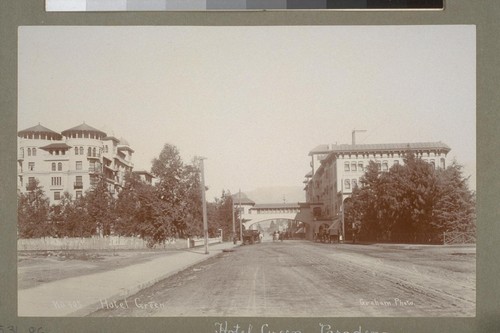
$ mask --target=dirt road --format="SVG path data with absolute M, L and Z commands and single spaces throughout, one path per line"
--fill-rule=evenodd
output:
M 475 316 L 475 292 L 476 272 L 475 247 L 411 246 L 346 245 L 313 243 L 305 241 L 274 242 L 239 247 L 233 252 L 224 253 L 182 272 L 116 304 L 103 305 L 102 309 L 91 316 L 213 316 L 300 317 L 399 316 Z

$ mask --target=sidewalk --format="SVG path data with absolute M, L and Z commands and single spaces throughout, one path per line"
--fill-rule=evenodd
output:
M 104 307 L 120 306 L 118 301 L 181 271 L 193 265 L 219 254 L 225 249 L 230 249 L 236 246 L 231 242 L 210 245 L 208 249 L 209 254 L 205 254 L 205 250 L 203 246 L 172 253 L 166 253 L 164 257 L 159 258 L 146 262 L 121 268 L 115 270 L 69 278 L 46 283 L 33 288 L 18 291 L 18 316 L 56 317 L 67 316 L 81 317 Z

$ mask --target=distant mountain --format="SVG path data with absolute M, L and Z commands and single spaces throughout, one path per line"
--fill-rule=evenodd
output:
M 305 202 L 305 193 L 302 186 L 274 186 L 272 187 L 263 187 L 255 189 L 251 191 L 246 191 L 244 192 L 248 198 L 254 201 L 258 204 L 265 203 L 283 203 L 284 199 L 286 203 Z

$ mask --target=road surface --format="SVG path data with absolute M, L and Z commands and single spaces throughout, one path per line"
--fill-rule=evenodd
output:
M 111 303 L 101 302 L 103 308 L 90 316 L 241 316 L 264 317 L 338 317 L 381 316 L 475 316 L 476 268 L 475 247 L 431 246 L 326 244 L 303 241 L 283 241 L 241 246 L 205 261 L 119 302 Z

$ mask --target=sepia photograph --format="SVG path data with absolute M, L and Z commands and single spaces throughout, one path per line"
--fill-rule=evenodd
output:
M 197 26 L 29 26 L 18 27 L 17 200 L 17 316 L 21 317 L 323 317 L 321 332 L 334 332 L 327 318 L 353 317 L 476 317 L 476 25 Z M 220 319 L 210 331 L 225 332 L 239 329 Z M 263 332 L 272 332 L 272 327 L 258 327 Z

